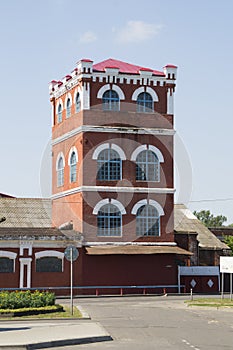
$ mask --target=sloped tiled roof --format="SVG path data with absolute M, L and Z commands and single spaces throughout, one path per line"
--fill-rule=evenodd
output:
M 224 249 L 230 249 L 227 245 L 219 240 L 204 224 L 198 220 L 186 206 L 182 204 L 175 204 L 174 211 L 174 228 L 177 234 L 182 233 L 180 234 L 189 233 L 198 233 L 197 238 L 199 242 L 199 247 L 201 248 L 221 250 Z
M 111 59 L 108 59 L 93 65 L 93 71 L 97 71 L 104 72 L 106 68 L 118 68 L 120 73 L 137 74 L 139 74 L 139 71 L 151 71 L 153 75 L 164 76 L 164 73 L 160 71 L 155 70 L 148 68 L 143 67 L 125 62 L 118 60 L 110 58 Z
M 51 227 L 51 199 L 33 198 L 16 198 L 0 197 L 0 217 L 6 217 L 6 221 L 0 223 L 1 227 L 27 227 L 31 228 L 36 227 L 36 228 L 45 227 Z
M 30 227 L 20 227 L 22 228 L 16 227 L 0 227 L 0 239 L 5 241 L 9 240 L 13 240 L 26 239 L 44 241 L 49 240 L 58 241 L 56 240 L 65 241 L 75 241 L 80 243 L 82 240 L 82 235 L 76 231 L 70 230 L 61 230 L 57 228 L 47 227 L 34 228 Z

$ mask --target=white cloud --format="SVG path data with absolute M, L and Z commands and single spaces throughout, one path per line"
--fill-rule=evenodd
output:
M 162 27 L 162 25 L 158 25 L 146 23 L 142 21 L 128 21 L 126 25 L 122 29 L 118 30 L 116 30 L 117 34 L 117 40 L 122 43 L 128 43 L 141 42 L 152 38 L 157 35 L 160 31 Z
M 80 37 L 79 41 L 82 43 L 89 43 L 93 42 L 97 40 L 97 37 L 95 33 L 91 31 L 87 31 L 83 33 Z

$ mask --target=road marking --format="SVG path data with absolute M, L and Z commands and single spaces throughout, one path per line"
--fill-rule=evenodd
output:
M 200 348 L 198 348 L 193 345 L 186 340 L 184 339 L 182 339 L 182 342 L 189 346 L 191 348 L 195 350 L 200 350 Z

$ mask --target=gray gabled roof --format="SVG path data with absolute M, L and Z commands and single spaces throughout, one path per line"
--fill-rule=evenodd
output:
M 45 229 L 51 228 L 51 211 L 52 203 L 51 199 L 39 198 L 20 198 L 0 197 L 0 217 L 6 217 L 6 221 L 0 223 L 1 228 L 47 228 Z M 212 232 L 199 221 L 185 205 L 181 204 L 175 204 L 174 210 L 175 230 L 177 234 L 192 233 L 197 233 L 197 239 L 198 239 L 200 248 L 213 249 L 229 249 L 229 247 L 218 239 Z
M 199 242 L 199 246 L 200 248 L 221 250 L 225 249 L 229 250 L 229 247 L 224 243 L 219 240 L 202 222 L 198 220 L 196 216 L 183 204 L 175 204 L 174 211 L 174 229 L 177 234 L 192 233 L 197 233 L 197 238 Z
M 0 217 L 6 217 L 6 221 L 0 223 L 1 227 L 34 227 L 38 228 L 43 227 L 51 227 L 51 200 L 42 198 L 18 198 L 0 197 Z

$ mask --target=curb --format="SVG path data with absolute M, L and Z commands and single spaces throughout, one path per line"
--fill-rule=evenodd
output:
M 109 341 L 113 340 L 111 336 L 109 335 L 105 335 L 107 336 L 99 336 L 82 338 L 72 339 L 67 339 L 55 341 L 51 341 L 38 343 L 34 343 L 22 345 L 11 345 L 1 346 L 0 344 L 0 350 L 29 350 L 33 350 L 47 348 L 63 346 L 75 345 L 92 343 L 96 342 L 100 342 Z

